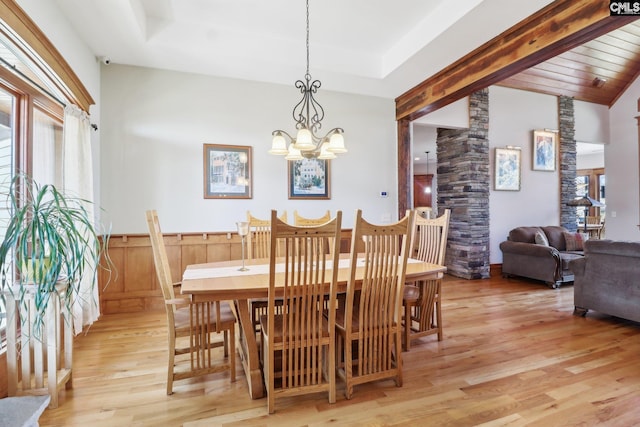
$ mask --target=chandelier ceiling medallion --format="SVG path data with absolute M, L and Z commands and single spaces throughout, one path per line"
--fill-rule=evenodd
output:
M 295 138 L 283 130 L 276 130 L 272 132 L 272 146 L 268 153 L 278 155 L 285 155 L 286 160 L 300 160 L 304 158 L 332 159 L 336 158 L 336 154 L 348 152 L 344 145 L 343 128 L 333 128 L 323 136 L 316 136 L 321 129 L 324 112 L 323 108 L 314 97 L 322 83 L 318 80 L 311 81 L 311 76 L 309 72 L 309 0 L 306 1 L 306 72 L 304 77 L 305 81 L 297 80 L 295 86 L 302 94 L 302 99 L 293 107 L 293 117 L 296 123 L 297 132 Z M 289 143 L 287 148 L 287 138 Z

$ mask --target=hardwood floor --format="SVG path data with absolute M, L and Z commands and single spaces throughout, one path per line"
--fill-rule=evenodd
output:
M 498 278 L 470 281 L 447 277 L 443 285 L 444 341 L 438 342 L 434 336 L 415 341 L 410 352 L 404 354 L 404 386 L 399 388 L 390 380 L 356 387 L 352 401 L 345 400 L 343 384 L 338 383 L 338 400 L 333 406 L 328 403 L 326 393 L 278 399 L 275 415 L 268 416 L 266 399 L 249 400 L 244 374 L 240 368 L 236 383 L 229 383 L 228 373 L 175 383 L 172 397 L 165 394 L 166 353 L 165 318 L 161 311 L 131 315 L 104 315 L 86 335 L 77 338 L 74 356 L 74 388 L 61 393 L 60 408 L 46 410 L 40 420 L 40 426 L 164 426 L 331 425 L 508 426 L 634 426 L 640 422 L 640 324 L 589 312 L 586 318 L 573 317 L 573 290 L 570 284 L 555 291 L 538 282 Z

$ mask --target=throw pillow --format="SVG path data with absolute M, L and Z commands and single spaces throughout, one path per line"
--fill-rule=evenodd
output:
M 549 243 L 547 238 L 545 234 L 541 231 L 537 231 L 535 235 L 535 243 L 541 245 L 545 246 L 549 246 Z
M 568 251 L 580 251 L 584 250 L 584 241 L 586 240 L 585 236 L 581 233 L 574 233 L 564 232 L 563 234 L 565 239 L 566 249 Z

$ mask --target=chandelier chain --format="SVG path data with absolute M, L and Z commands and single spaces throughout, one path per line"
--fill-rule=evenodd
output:
M 310 79 L 309 66 L 310 60 L 310 51 L 309 34 L 310 30 L 309 21 L 309 0 L 307 0 L 306 5 L 306 76 L 309 76 L 309 81 Z
M 296 80 L 295 87 L 302 93 L 302 98 L 294 107 L 292 113 L 296 126 L 297 131 L 295 137 L 285 131 L 279 129 L 272 132 L 273 136 L 271 154 L 286 155 L 286 160 L 298 160 L 304 158 L 317 158 L 323 160 L 335 158 L 335 153 L 344 153 L 348 151 L 344 146 L 343 129 L 338 127 L 333 128 L 323 136 L 317 134 L 321 129 L 324 116 L 324 110 L 314 96 L 322 84 L 319 80 L 311 81 L 310 68 L 310 13 L 309 0 L 306 0 L 306 72 L 303 80 Z M 287 138 L 290 142 L 287 149 Z

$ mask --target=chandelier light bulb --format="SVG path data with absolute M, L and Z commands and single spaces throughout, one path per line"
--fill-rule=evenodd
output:
M 337 157 L 334 152 L 330 151 L 329 148 L 330 143 L 326 141 L 322 143 L 320 153 L 318 157 L 317 156 L 318 159 L 329 160 L 334 159 Z
M 331 135 L 328 150 L 334 153 L 346 153 L 347 151 L 344 144 L 344 139 L 343 135 L 341 131 L 337 131 Z
M 288 151 L 285 137 L 283 136 L 281 132 L 275 132 L 272 141 L 272 146 L 270 151 L 269 149 L 269 154 L 280 155 L 287 155 Z
M 298 130 L 294 146 L 297 149 L 301 151 L 308 151 L 316 149 L 316 147 L 312 139 L 312 134 L 310 130 L 305 128 L 302 128 Z
M 286 160 L 291 160 L 289 161 L 298 160 L 302 160 L 303 158 L 300 151 L 294 147 L 294 143 L 289 145 L 288 153 L 285 157 Z

